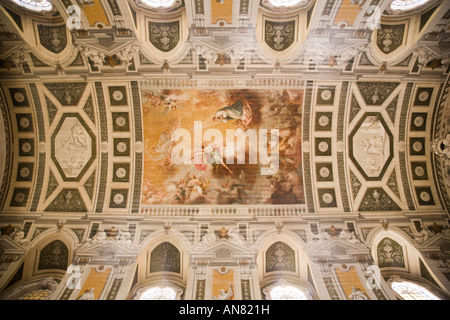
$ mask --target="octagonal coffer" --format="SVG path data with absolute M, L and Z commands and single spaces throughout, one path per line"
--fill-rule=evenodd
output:
M 380 113 L 366 113 L 361 119 L 352 132 L 349 137 L 350 157 L 363 176 L 368 180 L 381 180 L 393 157 L 393 137 L 383 118 Z
M 96 144 L 95 137 L 80 115 L 75 113 L 69 113 L 63 115 L 52 136 L 52 158 L 60 173 L 65 181 L 79 181 L 92 162 L 95 158 L 96 150 Z

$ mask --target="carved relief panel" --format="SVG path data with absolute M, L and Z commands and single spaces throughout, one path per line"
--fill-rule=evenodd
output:
M 391 267 L 401 268 L 405 268 L 405 260 L 402 246 L 395 241 L 389 238 L 384 238 L 378 245 L 377 247 L 378 265 L 380 268 Z
M 295 255 L 295 251 L 290 247 L 286 244 L 282 242 L 276 242 L 270 246 L 266 252 L 266 265 L 265 263 L 266 272 L 283 271 L 295 272 L 296 270 Z

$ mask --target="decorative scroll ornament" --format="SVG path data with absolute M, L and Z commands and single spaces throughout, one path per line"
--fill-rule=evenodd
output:
M 402 45 L 405 31 L 405 24 L 399 25 L 381 25 L 381 29 L 377 30 L 377 46 L 383 53 L 388 54 L 392 53 L 396 50 Z
M 282 242 L 277 242 L 272 245 L 269 248 L 266 252 L 266 272 L 279 271 L 288 271 L 295 272 L 295 251 L 286 244 Z
M 398 243 L 391 239 L 385 237 L 379 244 L 377 248 L 378 261 L 378 265 L 380 268 L 387 267 L 404 267 L 404 263 L 403 249 Z
M 38 32 L 41 45 L 45 48 L 53 53 L 57 54 L 61 52 L 66 48 L 67 42 L 66 24 L 58 26 L 54 26 L 38 25 Z
M 149 41 L 158 49 L 164 52 L 168 52 L 172 50 L 176 47 L 179 42 L 180 38 L 180 23 L 178 20 L 173 22 L 161 23 L 153 22 L 149 22 Z
M 267 21 L 265 23 L 265 27 L 264 40 L 269 47 L 276 51 L 281 51 L 285 50 L 290 47 L 293 43 L 295 39 L 295 21 L 279 22 Z
M 171 272 L 180 273 L 180 252 L 175 246 L 168 242 L 164 242 L 159 245 L 151 252 L 150 265 L 150 273 L 155 272 Z

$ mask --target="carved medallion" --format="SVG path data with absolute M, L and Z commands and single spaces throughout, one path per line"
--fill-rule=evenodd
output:
M 149 22 L 149 39 L 152 44 L 158 49 L 164 52 L 168 52 L 175 48 L 178 43 L 180 39 L 180 23 L 178 20 L 173 22 L 163 23 Z
M 295 37 L 295 21 L 279 22 L 265 21 L 264 39 L 267 45 L 274 50 L 278 51 L 282 51 L 286 49 L 291 46 L 294 41 Z

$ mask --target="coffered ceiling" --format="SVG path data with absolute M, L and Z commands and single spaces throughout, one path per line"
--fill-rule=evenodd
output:
M 341 214 L 360 213 L 368 216 L 441 215 L 450 209 L 446 158 L 433 152 L 433 142 L 446 135 L 450 26 L 450 2 L 431 0 L 413 9 L 399 10 L 388 0 L 299 1 L 288 8 L 269 1 L 241 0 L 202 0 L 161 2 L 159 7 L 152 7 L 154 1 L 78 0 L 55 0 L 51 11 L 41 12 L 22 7 L 14 1 L 3 1 L 0 6 L 1 118 L 1 172 L 0 207 L 5 214 L 58 213 L 81 215 L 88 213 L 123 214 L 153 213 L 168 209 L 175 215 L 189 214 L 194 210 L 244 210 L 261 213 L 269 206 L 306 213 Z M 177 129 L 183 128 L 192 133 L 196 121 L 225 135 L 227 129 L 280 130 L 280 162 L 277 174 L 261 175 L 261 164 L 205 165 L 176 165 L 168 157 L 175 143 L 168 138 Z M 224 110 L 238 114 L 223 121 L 212 121 L 218 112 Z

